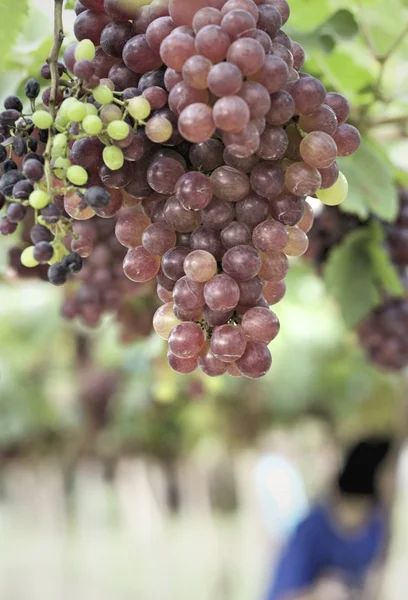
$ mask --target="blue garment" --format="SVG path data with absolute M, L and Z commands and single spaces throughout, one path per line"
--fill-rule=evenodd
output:
M 372 517 L 363 530 L 353 535 L 344 534 L 337 529 L 331 519 L 328 508 L 318 505 L 298 527 L 288 544 L 280 560 L 275 574 L 275 578 L 267 596 L 267 600 L 284 600 L 287 596 L 296 592 L 308 591 L 324 574 L 334 572 L 341 575 L 350 587 L 359 587 L 363 585 L 368 569 L 380 554 L 385 536 L 385 520 L 379 511 L 375 511 Z

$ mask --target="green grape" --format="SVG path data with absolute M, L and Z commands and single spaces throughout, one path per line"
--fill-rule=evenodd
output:
M 146 99 L 141 96 L 133 98 L 129 101 L 128 106 L 128 111 L 131 116 L 135 119 L 141 121 L 139 120 L 144 120 L 150 115 L 151 109 L 150 103 Z
M 73 105 L 77 103 L 78 101 L 76 98 L 70 97 L 63 101 L 61 105 L 58 113 L 58 117 L 64 119 L 68 122 L 69 119 L 68 114 L 68 109 Z
M 34 250 L 34 246 L 29 246 L 22 252 L 20 260 L 21 260 L 22 265 L 28 268 L 32 268 L 38 266 L 39 263 L 35 259 L 33 255 Z
M 53 143 L 51 154 L 52 158 L 56 158 L 62 156 L 64 156 L 66 152 L 68 140 L 66 135 L 62 133 L 60 133 L 55 136 Z
M 86 59 L 92 61 L 95 57 L 96 52 L 94 43 L 88 39 L 84 39 L 79 42 L 75 50 L 75 57 L 76 61 L 82 60 Z
M 54 123 L 56 128 L 59 132 L 63 132 L 67 127 L 69 123 L 69 122 L 65 117 L 60 114 L 58 114 L 55 119 Z
M 108 135 L 113 139 L 118 141 L 123 140 L 127 138 L 129 134 L 129 125 L 124 121 L 116 120 L 109 123 L 107 130 Z
M 53 118 L 50 113 L 44 110 L 39 110 L 34 112 L 31 118 L 35 126 L 39 128 L 44 130 L 50 128 L 53 122 Z
M 82 127 L 85 132 L 86 133 L 92 136 L 96 136 L 102 131 L 103 127 L 103 123 L 101 119 L 96 115 L 87 115 L 82 122 Z
M 87 114 L 86 109 L 84 104 L 78 101 L 69 106 L 68 111 L 67 110 L 69 120 L 75 122 L 80 122 L 85 118 L 86 114 Z
M 95 99 L 99 104 L 104 105 L 108 104 L 112 102 L 114 98 L 113 92 L 110 90 L 108 86 L 104 85 L 98 85 L 93 91 L 93 95 Z
M 94 104 L 89 103 L 85 103 L 84 105 L 86 109 L 86 112 L 87 116 L 90 115 L 96 115 L 98 114 L 98 110 Z
M 124 162 L 124 156 L 122 151 L 119 147 L 115 146 L 107 146 L 103 151 L 103 159 L 105 164 L 109 169 L 114 170 L 119 170 L 123 166 Z
M 86 170 L 81 166 L 73 165 L 68 168 L 66 175 L 68 180 L 75 185 L 80 186 L 85 185 L 88 180 L 88 174 Z
M 62 179 L 66 176 L 66 172 L 67 170 L 71 165 L 71 161 L 67 158 L 61 157 L 59 157 L 55 159 L 54 164 L 54 173 L 57 178 Z
M 344 174 L 341 171 L 335 184 L 329 188 L 319 190 L 316 195 L 323 203 L 329 206 L 335 206 L 341 204 L 346 198 L 348 194 L 348 182 Z
M 40 210 L 46 207 L 49 203 L 49 198 L 47 193 L 41 190 L 35 190 L 30 194 L 29 199 L 29 204 L 34 208 Z

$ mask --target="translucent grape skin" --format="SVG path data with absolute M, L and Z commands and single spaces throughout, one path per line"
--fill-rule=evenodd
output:
M 217 63 L 222 61 L 226 58 L 228 50 L 231 44 L 230 36 L 220 26 L 214 25 L 208 25 L 200 30 L 196 36 L 195 45 L 198 53 L 209 59 L 212 63 Z
M 252 189 L 259 195 L 271 199 L 283 192 L 285 184 L 285 176 L 283 171 L 280 166 L 266 162 L 262 162 L 256 165 L 251 174 L 250 179 Z
M 361 137 L 359 132 L 356 128 L 351 125 L 347 124 L 341 124 L 337 129 L 334 135 L 333 134 L 333 139 L 337 146 L 338 155 L 343 157 L 352 155 L 357 151 L 361 143 Z
M 212 67 L 212 63 L 205 57 L 198 55 L 194 55 L 187 60 L 183 65 L 182 74 L 185 83 L 195 89 L 203 90 L 207 89 L 207 82 L 209 73 Z
M 288 233 L 289 237 L 288 242 L 283 251 L 288 256 L 301 256 L 307 251 L 309 244 L 309 240 L 307 235 L 300 227 L 294 226 L 296 227 L 288 227 Z
M 123 267 L 126 276 L 131 280 L 135 282 L 141 283 L 149 281 L 157 275 L 160 267 L 160 257 L 149 254 L 142 245 L 138 247 L 129 250 L 124 260 Z
M 195 103 L 200 103 L 207 104 L 208 100 L 208 92 L 205 88 L 201 90 L 190 87 L 183 81 L 176 84 L 171 90 L 169 94 L 168 101 L 169 107 L 178 117 L 184 109 L 188 106 Z
M 246 340 L 240 328 L 233 325 L 227 324 L 216 328 L 212 334 L 211 343 L 211 350 L 215 357 L 225 363 L 229 363 L 234 362 L 242 356 L 245 351 L 246 345 Z
M 230 62 L 221 62 L 211 67 L 209 72 L 207 81 L 209 90 L 216 96 L 220 97 L 237 94 L 242 86 L 242 74 L 238 67 Z
M 227 166 L 224 166 L 214 170 L 210 177 L 214 195 L 221 200 L 231 202 L 238 202 L 247 196 L 250 190 L 250 184 L 248 176 L 240 171 Z
M 308 164 L 301 162 L 291 164 L 286 171 L 285 180 L 287 189 L 292 193 L 299 196 L 312 196 L 320 189 L 321 181 L 321 176 L 318 170 L 314 167 Z
M 160 56 L 163 62 L 169 67 L 178 72 L 182 71 L 183 66 L 188 59 L 196 53 L 194 42 L 194 39 L 190 36 L 184 33 L 176 33 L 174 30 L 171 35 L 164 39 L 160 47 Z
M 207 341 L 204 346 L 198 358 L 198 366 L 200 370 L 208 376 L 213 377 L 220 376 L 227 372 L 228 364 L 224 362 L 215 357 L 215 356 L 211 350 L 211 343 Z
M 283 252 L 270 252 L 261 255 L 262 259 L 262 264 L 259 273 L 260 278 L 268 282 L 278 282 L 283 280 L 286 276 L 289 269 L 289 265 L 287 257 Z
M 153 223 L 146 228 L 142 236 L 142 246 L 151 254 L 162 256 L 169 250 L 175 246 L 176 242 L 176 235 L 175 231 L 163 223 Z
M 260 251 L 265 252 L 278 252 L 283 250 L 289 241 L 289 235 L 285 226 L 277 221 L 272 220 L 268 220 L 259 224 L 253 231 L 252 238 L 255 248 Z
M 241 245 L 229 249 L 225 254 L 222 260 L 222 265 L 224 272 L 236 281 L 247 281 L 257 276 L 261 267 L 261 259 L 257 251 L 249 246 Z
M 302 115 L 309 115 L 316 112 L 324 102 L 326 98 L 326 91 L 324 85 L 317 79 L 313 77 L 305 77 L 300 79 L 291 87 L 290 92 L 294 100 L 297 111 Z
M 182 322 L 175 327 L 171 332 L 169 338 L 169 350 L 179 358 L 186 359 L 196 358 L 202 349 L 205 341 L 204 333 L 198 324 L 189 322 Z
M 238 133 L 244 129 L 249 122 L 250 118 L 250 114 L 248 106 L 244 100 L 238 96 L 234 95 L 221 98 L 214 104 L 212 116 L 216 127 L 226 132 L 234 133 Z
M 242 74 L 242 75 L 247 76 L 253 75 L 261 69 L 265 60 L 265 51 L 261 43 L 257 40 L 250 37 L 243 37 L 243 38 L 235 40 L 228 49 L 227 60 L 237 66 Z
M 263 294 L 265 298 L 269 305 L 274 305 L 278 303 L 282 300 L 285 295 L 286 291 L 286 285 L 284 281 L 278 282 L 266 282 L 263 289 Z
M 214 277 L 205 284 L 204 291 L 204 296 L 206 303 L 211 310 L 219 312 L 226 312 L 234 309 L 237 305 L 239 301 L 240 295 L 239 287 L 235 280 L 225 274 L 219 274 Z
M 177 182 L 175 190 L 175 195 L 185 209 L 194 210 L 196 211 L 204 209 L 211 201 L 213 194 L 211 182 L 207 176 L 197 171 L 190 171 L 182 176 Z
M 224 147 L 221 141 L 217 139 L 210 139 L 191 146 L 189 153 L 189 158 L 192 164 L 195 168 L 205 172 L 213 171 L 224 164 L 223 155 Z
M 205 283 L 217 274 L 217 263 L 213 255 L 206 251 L 202 250 L 195 250 L 188 254 L 184 261 L 184 270 L 187 276 L 193 281 L 200 283 Z
M 305 209 L 304 214 L 301 220 L 299 221 L 298 226 L 300 229 L 306 233 L 308 233 L 311 229 L 313 225 L 314 221 L 314 212 L 312 206 L 308 203 L 310 202 L 305 202 Z
M 191 280 L 186 276 L 184 276 L 177 281 L 173 291 L 173 295 L 174 305 L 178 308 L 184 311 L 195 311 L 203 308 L 205 303 L 203 292 L 204 287 L 202 283 L 195 282 Z
M 331 136 L 334 134 L 338 126 L 338 121 L 335 113 L 327 104 L 322 104 L 317 111 L 309 115 L 301 116 L 299 120 L 299 125 L 302 130 L 307 133 L 315 131 L 321 131 Z
M 170 250 L 163 256 L 162 261 L 162 267 L 163 273 L 169 280 L 176 281 L 185 275 L 183 266 L 185 259 L 190 252 L 190 249 L 182 246 L 176 246 Z M 159 283 L 163 284 L 166 282 L 162 283 L 159 279 Z
M 315 167 L 323 169 L 331 166 L 335 161 L 337 157 L 337 147 L 335 142 L 331 136 L 321 131 L 316 131 L 308 134 L 304 137 L 300 145 L 300 152 L 301 156 L 306 163 Z
M 172 330 L 179 322 L 179 321 L 174 314 L 172 302 L 167 302 L 160 307 L 156 312 L 153 318 L 153 327 L 156 333 L 163 339 L 167 340 Z
M 254 307 L 247 311 L 243 317 L 241 327 L 246 339 L 253 342 L 258 342 L 268 344 L 275 339 L 279 332 L 280 328 L 279 320 L 275 314 L 267 308 L 259 307 Z
M 195 357 L 188 359 L 184 359 L 179 357 L 173 354 L 169 349 L 167 353 L 167 358 L 169 366 L 177 373 L 182 374 L 190 374 L 196 370 L 198 366 L 198 362 L 197 357 Z
M 248 342 L 244 353 L 242 357 L 236 361 L 236 365 L 240 373 L 246 377 L 253 379 L 260 378 L 266 375 L 266 373 L 270 370 L 272 363 L 272 358 L 269 350 L 266 344 L 257 342 Z
M 241 222 L 237 221 L 233 221 L 221 231 L 221 238 L 222 242 L 227 249 L 231 248 L 235 246 L 248 244 L 251 240 L 251 234 L 250 230 L 247 225 Z
M 348 118 L 350 114 L 350 105 L 348 101 L 345 97 L 340 94 L 336 93 L 328 93 L 325 99 L 325 103 L 335 112 L 337 119 L 339 125 L 343 124 Z
M 144 215 L 140 214 L 126 214 L 121 216 L 120 216 L 116 224 L 115 233 L 118 240 L 121 244 L 127 248 L 134 248 L 142 244 L 142 236 L 144 231 L 150 224 L 150 219 Z
M 179 130 L 182 136 L 187 140 L 194 143 L 206 142 L 215 132 L 216 128 L 213 118 L 213 111 L 208 105 L 201 103 L 193 103 L 185 108 L 179 116 L 178 125 Z

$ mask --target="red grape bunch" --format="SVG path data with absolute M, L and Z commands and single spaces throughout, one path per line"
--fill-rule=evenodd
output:
M 74 32 L 78 41 L 67 49 L 56 80 L 48 63 L 41 70 L 41 77 L 52 80 L 38 104 L 39 88 L 28 93 L 34 112 L 24 114 L 17 98 L 8 99 L 0 119 L 4 165 L 19 151 L 24 164 L 5 168 L 0 187 L 7 210 L 1 229 L 6 234 L 15 228 L 13 211 L 34 210 L 35 222 L 53 234 L 43 255 L 34 243 L 23 251 L 22 260 L 27 267 L 50 263 L 48 277 L 53 284 L 62 284 L 85 264 L 84 284 L 92 297 L 96 264 L 92 256 L 96 218 L 114 218 L 116 239 L 127 250 L 122 269 L 131 282 L 142 283 L 157 279 L 157 294 L 162 302 L 153 319 L 154 330 L 168 342 L 168 362 L 175 371 L 188 374 L 198 367 L 209 376 L 228 374 L 258 379 L 268 373 L 272 360 L 268 345 L 279 333 L 279 321 L 269 307 L 283 298 L 290 256 L 301 256 L 307 249 L 313 213 L 306 196 L 317 196 L 327 205 L 339 205 L 347 195 L 347 180 L 337 167 L 336 156 L 347 156 L 359 149 L 359 131 L 346 123 L 350 110 L 348 101 L 338 93 L 327 93 L 321 81 L 301 71 L 305 59 L 303 49 L 281 29 L 291 14 L 287 0 L 83 0 L 76 2 Z M 111 248 L 111 234 L 99 234 L 95 250 Z M 105 272 L 99 293 L 115 285 Z M 77 223 L 90 223 L 88 232 Z

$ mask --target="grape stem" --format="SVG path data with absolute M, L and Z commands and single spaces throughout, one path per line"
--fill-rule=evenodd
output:
M 56 99 L 59 82 L 58 63 L 58 59 L 64 38 L 62 14 L 63 10 L 63 0 L 54 0 L 54 35 L 53 44 L 47 62 L 50 68 L 51 76 L 51 86 L 49 106 L 50 113 L 54 120 L 56 113 Z M 53 123 L 49 129 L 49 133 L 44 155 L 45 164 L 44 167 L 48 193 L 52 194 L 53 190 L 51 163 L 51 150 L 54 136 L 53 133 Z

